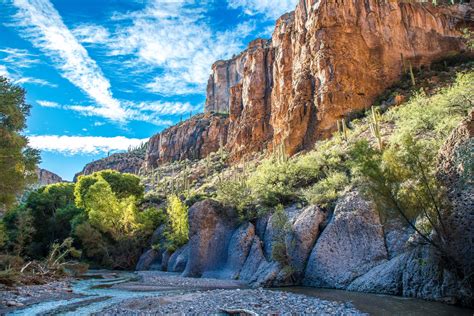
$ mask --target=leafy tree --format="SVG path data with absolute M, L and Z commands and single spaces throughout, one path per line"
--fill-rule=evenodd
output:
M 39 151 L 28 147 L 28 142 L 26 137 L 20 134 L 26 128 L 26 118 L 30 112 L 30 105 L 26 104 L 25 97 L 25 90 L 12 84 L 5 78 L 0 76 L 0 208 L 3 207 L 9 208 L 15 203 L 17 195 L 22 192 L 26 185 L 36 180 L 35 168 L 40 159 L 39 156 Z
M 168 226 L 168 230 L 166 232 L 166 237 L 169 243 L 167 247 L 171 250 L 174 250 L 185 244 L 188 240 L 189 236 L 188 209 L 186 205 L 182 202 L 178 196 L 174 195 L 170 195 L 167 200 L 167 212 L 169 220 Z
M 91 174 L 93 175 L 83 175 L 79 177 L 75 187 L 75 193 L 74 191 L 77 207 L 86 208 L 84 201 L 84 199 L 90 187 L 101 179 L 108 183 L 115 196 L 120 199 L 133 196 L 138 200 L 143 196 L 144 188 L 140 183 L 140 178 L 132 174 L 122 173 L 112 170 L 104 170 Z
M 31 226 L 34 231 L 31 236 L 31 240 L 28 244 L 27 254 L 32 257 L 37 258 L 41 258 L 47 254 L 51 245 L 55 242 L 64 240 L 70 236 L 72 219 L 82 213 L 83 211 L 75 206 L 74 199 L 74 184 L 70 183 L 59 183 L 43 187 L 31 192 L 27 197 L 24 204 L 10 211 L 5 217 L 4 221 L 8 223 L 8 229 L 13 237 L 20 228 L 17 223 L 26 213 L 31 220 Z M 17 238 L 12 238 L 13 241 Z

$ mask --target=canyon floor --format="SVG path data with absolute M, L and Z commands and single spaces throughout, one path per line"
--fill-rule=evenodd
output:
M 298 287 L 267 289 L 250 289 L 243 282 L 229 280 L 184 278 L 176 274 L 153 271 L 133 273 L 127 272 L 92 271 L 82 280 L 68 280 L 42 285 L 25 286 L 15 289 L 0 289 L 0 314 L 15 315 L 158 315 L 166 314 L 183 315 L 225 315 L 245 311 L 250 315 L 273 315 L 306 314 L 329 315 L 387 315 L 399 314 L 420 315 L 472 315 L 474 310 L 466 309 L 433 302 L 389 296 L 368 294 L 334 290 Z

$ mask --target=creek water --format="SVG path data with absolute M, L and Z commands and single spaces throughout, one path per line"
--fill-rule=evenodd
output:
M 153 290 L 149 291 L 137 290 L 128 290 L 113 288 L 112 286 L 118 284 L 136 280 L 138 276 L 132 272 L 116 272 L 99 271 L 89 273 L 88 278 L 74 282 L 72 286 L 73 292 L 83 296 L 75 299 L 42 302 L 8 314 L 9 315 L 90 315 L 103 309 L 131 298 L 143 298 L 153 296 L 161 296 L 173 294 L 183 294 L 195 290 Z M 371 315 L 428 315 L 432 316 L 457 315 L 474 315 L 474 310 L 428 301 L 383 295 L 360 293 L 337 290 L 300 287 L 286 287 L 273 290 L 285 291 L 314 296 L 325 300 L 345 302 L 351 301 L 356 308 Z

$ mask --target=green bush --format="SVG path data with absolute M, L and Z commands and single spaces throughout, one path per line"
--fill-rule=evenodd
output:
M 142 198 L 144 193 L 144 187 L 140 183 L 140 178 L 131 174 L 123 174 L 113 170 L 104 170 L 85 176 L 83 175 L 79 177 L 75 187 L 74 193 L 77 207 L 86 208 L 84 199 L 90 187 L 100 180 L 107 182 L 115 196 L 120 199 L 126 198 L 132 196 L 134 196 L 137 200 Z
M 253 211 L 254 207 L 253 205 L 254 199 L 250 188 L 245 179 L 227 179 L 222 181 L 217 185 L 216 200 L 220 201 L 223 205 L 233 207 L 237 210 L 240 219 L 244 221 L 245 220 L 250 220 L 254 219 L 256 215 Z
M 168 221 L 167 229 L 165 233 L 165 236 L 168 242 L 167 248 L 172 251 L 187 243 L 189 236 L 188 209 L 186 205 L 182 202 L 178 196 L 174 195 L 170 195 L 167 199 L 167 212 L 169 223 Z
M 272 236 L 272 259 L 280 263 L 283 267 L 289 266 L 289 258 L 287 246 L 286 241 L 287 236 L 291 231 L 291 225 L 288 218 L 283 205 L 279 204 L 275 209 L 273 214 L 271 218 L 271 222 L 272 226 L 274 232 Z
M 341 172 L 333 172 L 326 177 L 307 189 L 303 190 L 303 194 L 305 198 L 308 203 L 317 205 L 322 207 L 329 208 L 333 208 L 335 202 L 338 198 L 344 194 L 346 187 L 348 187 L 350 182 L 348 177 L 345 173 Z

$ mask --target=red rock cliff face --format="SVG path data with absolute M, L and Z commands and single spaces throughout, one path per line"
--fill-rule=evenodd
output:
M 317 139 L 328 136 L 336 128 L 336 121 L 352 112 L 368 108 L 383 91 L 400 79 L 403 70 L 402 59 L 417 67 L 460 52 L 463 46 L 460 34 L 456 29 L 456 24 L 470 10 L 468 6 L 434 7 L 424 4 L 412 4 L 372 0 L 358 1 L 301 0 L 294 12 L 282 16 L 278 21 L 271 41 L 258 40 L 251 43 L 246 51 L 230 61 L 220 61 L 214 65 L 208 87 L 206 111 L 228 112 L 230 120 L 226 145 L 234 159 L 239 159 L 247 154 L 265 149 L 284 142 L 288 155 L 311 147 Z
M 226 144 L 228 120 L 226 116 L 207 113 L 196 116 L 177 125 L 173 126 L 154 136 L 149 141 L 145 161 L 145 168 L 151 168 L 155 167 L 161 163 L 177 160 L 190 159 L 200 159 L 205 157 L 212 152 L 219 150 L 220 144 Z

